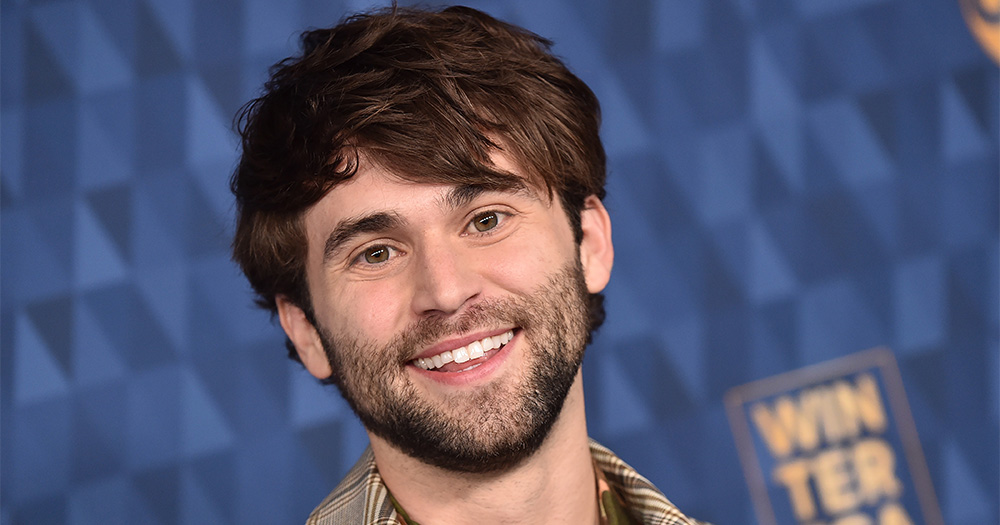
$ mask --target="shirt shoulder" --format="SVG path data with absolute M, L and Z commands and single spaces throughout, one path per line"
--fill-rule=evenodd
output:
M 402 523 L 392 503 L 389 493 L 378 472 L 372 451 L 368 448 L 335 488 L 312 512 L 306 521 L 306 525 L 396 525 Z
M 648 480 L 619 458 L 611 451 L 591 439 L 590 450 L 595 463 L 605 476 L 609 485 L 620 498 L 628 511 L 641 523 L 647 525 L 709 525 L 686 516 L 672 503 Z

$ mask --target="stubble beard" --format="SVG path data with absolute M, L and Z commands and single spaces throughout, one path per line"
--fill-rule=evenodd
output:
M 367 429 L 406 454 L 434 466 L 453 471 L 473 473 L 491 473 L 511 469 L 538 450 L 558 418 L 565 399 L 581 365 L 589 332 L 588 294 L 579 260 L 554 273 L 550 279 L 530 296 L 515 296 L 478 303 L 456 318 L 429 317 L 421 319 L 386 346 L 347 337 L 336 337 L 319 326 L 320 335 L 333 371 L 331 379 Z M 527 359 L 524 376 L 511 381 L 510 375 L 467 394 L 455 394 L 444 400 L 431 400 L 415 386 L 404 367 L 415 352 L 449 335 L 512 325 L 518 327 L 527 346 L 522 358 Z

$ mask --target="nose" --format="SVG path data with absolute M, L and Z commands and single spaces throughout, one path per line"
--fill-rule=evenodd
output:
M 483 281 L 480 267 L 473 253 L 443 241 L 425 245 L 416 256 L 415 283 L 413 301 L 414 312 L 419 315 L 438 314 L 454 314 L 480 296 Z

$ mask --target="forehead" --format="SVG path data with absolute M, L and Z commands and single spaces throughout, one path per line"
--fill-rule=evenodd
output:
M 456 205 L 455 198 L 460 202 L 471 194 L 490 192 L 522 193 L 546 200 L 551 195 L 545 181 L 534 180 L 508 155 L 500 151 L 494 151 L 490 157 L 492 165 L 484 164 L 481 170 L 468 170 L 451 173 L 433 173 L 427 172 L 414 174 L 384 166 L 361 153 L 357 160 L 357 169 L 354 175 L 330 189 L 320 201 L 307 210 L 306 217 L 314 214 L 319 209 L 333 207 L 341 211 L 338 215 L 350 215 L 352 210 L 404 206 L 414 200 L 415 194 L 439 193 L 443 195 L 441 205 L 447 204 Z

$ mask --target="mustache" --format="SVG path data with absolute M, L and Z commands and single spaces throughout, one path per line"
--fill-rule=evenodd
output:
M 407 362 L 424 349 L 451 335 L 498 328 L 499 327 L 513 325 L 520 328 L 530 328 L 532 323 L 530 317 L 525 314 L 527 305 L 522 301 L 506 298 L 483 301 L 471 306 L 464 312 L 456 316 L 431 316 L 420 319 L 412 323 L 397 340 L 392 343 L 387 353 L 394 356 L 401 362 Z

